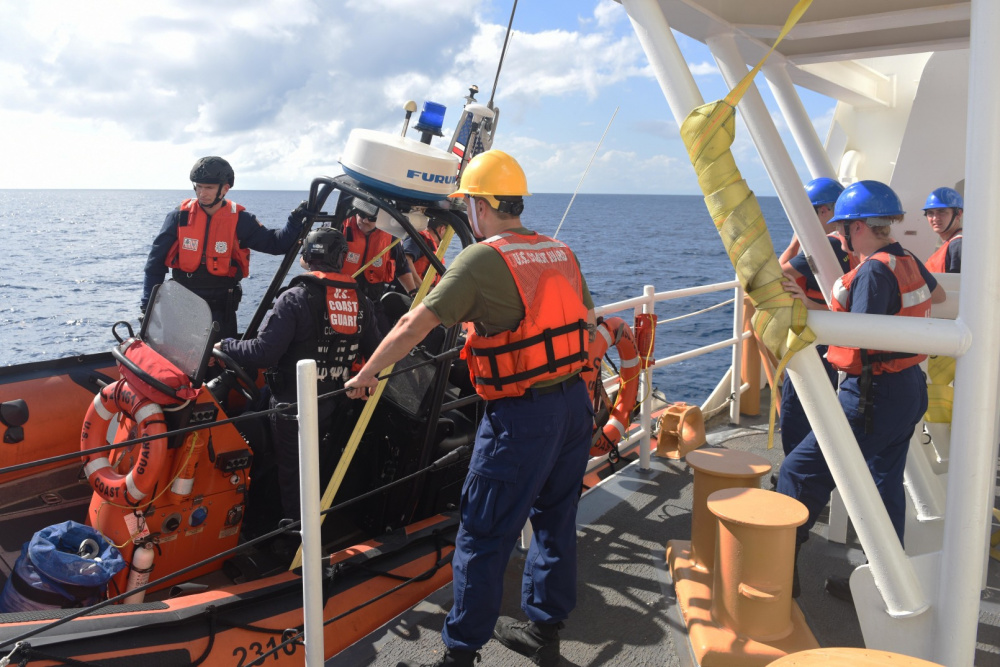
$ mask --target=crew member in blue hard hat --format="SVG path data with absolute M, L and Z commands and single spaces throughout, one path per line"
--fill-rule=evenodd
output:
M 833 178 L 821 177 L 812 180 L 805 184 L 805 190 L 814 209 L 819 223 L 826 235 L 835 235 L 840 234 L 836 224 L 828 224 L 834 213 L 834 206 L 837 199 L 845 187 Z M 778 258 L 784 272 L 796 268 L 790 264 L 794 258 L 803 254 L 797 234 L 793 234 L 788 246 Z M 835 251 L 839 250 L 834 245 Z
M 856 257 L 847 251 L 837 223 L 828 224 L 834 215 L 834 205 L 844 188 L 837 180 L 821 177 L 812 180 L 804 186 L 819 221 L 828 237 L 842 272 L 846 272 L 858 264 Z M 790 378 L 786 374 L 782 382 L 779 423 L 783 450 L 786 455 L 812 430 Z M 792 241 L 779 260 L 784 274 L 796 282 L 808 298 L 807 308 L 826 310 L 827 306 L 822 292 L 804 251 L 800 251 L 797 236 L 793 235 Z M 826 345 L 816 346 L 831 382 L 836 387 L 837 371 L 825 360 Z
M 939 235 L 942 245 L 931 255 L 926 264 L 928 270 L 937 273 L 961 273 L 962 228 L 964 205 L 963 197 L 954 189 L 947 187 L 941 187 L 934 190 L 928 195 L 923 210 L 928 222 L 935 233 Z
M 427 298 L 398 322 L 360 372 L 346 384 L 352 397 L 364 396 L 377 385 L 376 373 L 406 355 L 434 326 L 471 322 L 465 352 L 475 390 L 487 401 L 462 492 L 461 517 L 453 559 L 454 602 L 441 633 L 447 649 L 434 666 L 473 666 L 478 650 L 492 637 L 544 667 L 560 664 L 558 629 L 576 605 L 576 507 L 593 431 L 593 409 L 585 384 L 580 380 L 595 320 L 592 301 L 574 254 L 565 244 L 523 228 L 520 217 L 528 191 L 524 172 L 512 157 L 495 149 L 476 155 L 465 168 L 456 197 L 465 197 L 473 233 L 486 241 L 463 249 Z M 530 520 L 534 530 L 522 582 L 522 606 L 528 622 L 499 616 L 505 568 L 525 522 Z
M 240 281 L 249 274 L 250 250 L 277 255 L 285 254 L 298 240 L 306 214 L 305 201 L 290 214 L 284 228 L 276 230 L 266 228 L 242 206 L 225 198 L 235 181 L 234 171 L 227 161 L 217 155 L 198 159 L 189 173 L 196 197 L 185 200 L 167 215 L 160 230 L 154 239 L 147 259 L 140 308 L 145 312 L 153 287 L 162 283 L 168 269 L 172 270 L 172 278 L 208 301 L 214 320 L 219 323 L 222 336 L 235 336 L 238 328 L 236 314 L 242 295 Z
M 380 341 L 372 303 L 358 288 L 356 281 L 342 271 L 348 245 L 343 235 L 338 229 L 323 227 L 311 231 L 304 240 L 300 263 L 308 272 L 293 278 L 286 289 L 282 291 L 264 320 L 256 337 L 248 340 L 224 339 L 215 345 L 243 367 L 268 369 L 264 374 L 271 392 L 271 409 L 279 403 L 291 403 L 296 401 L 296 365 L 299 360 L 312 359 L 317 363 L 318 393 L 323 394 L 342 388 L 357 357 L 372 354 Z M 300 519 L 299 493 L 298 424 L 295 414 L 271 414 L 271 427 L 277 464 L 278 481 L 283 518 Z M 317 406 L 320 436 L 331 434 L 335 429 L 344 407 L 343 396 L 321 400 Z M 321 452 L 321 473 L 332 474 L 331 455 L 335 447 L 328 442 Z
M 902 543 L 906 505 L 903 484 L 903 474 L 910 437 L 927 407 L 926 379 L 919 365 L 926 355 L 830 346 L 826 355 L 830 363 L 847 376 L 840 386 L 839 399 L 896 531 Z M 835 281 L 831 306 L 832 311 L 915 317 L 928 317 L 932 302 L 943 302 L 945 294 L 920 261 L 894 241 L 890 234 L 890 225 L 903 219 L 904 212 L 898 197 L 887 185 L 876 181 L 861 181 L 848 186 L 836 202 L 833 222 L 840 223 L 848 248 L 859 255 L 860 265 Z M 835 483 L 812 431 L 789 453 L 780 469 L 777 491 L 802 501 L 809 510 L 809 519 L 797 530 L 797 547 L 806 540 L 821 510 L 828 504 Z M 798 289 L 799 299 L 807 299 Z

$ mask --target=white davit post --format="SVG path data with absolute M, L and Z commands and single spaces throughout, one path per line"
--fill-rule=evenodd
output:
M 315 360 L 300 360 L 296 365 L 299 438 L 300 502 L 301 514 L 303 608 L 305 652 L 305 666 L 310 667 L 322 667 L 324 659 L 321 532 L 320 511 L 318 413 L 317 398 L 317 369 Z

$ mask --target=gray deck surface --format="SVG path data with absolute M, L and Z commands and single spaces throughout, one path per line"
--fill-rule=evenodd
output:
M 635 462 L 582 497 L 579 514 L 578 606 L 561 633 L 562 665 L 687 666 L 695 664 L 665 565 L 665 545 L 669 539 L 689 539 L 692 496 L 692 475 L 686 463 L 653 457 L 651 471 L 642 471 Z M 849 575 L 855 565 L 865 562 L 852 531 L 847 545 L 826 542 L 826 523 L 821 519 L 802 551 L 799 562 L 802 594 L 798 601 L 818 641 L 823 646 L 864 646 L 861 631 L 853 606 L 828 595 L 823 591 L 826 577 L 832 574 Z M 400 659 L 433 663 L 444 649 L 439 633 L 452 600 L 450 584 L 326 663 L 330 667 L 395 666 Z M 989 586 L 983 597 L 976 666 L 1000 665 L 1000 565 L 991 560 Z M 750 418 L 740 427 L 712 425 L 707 446 L 751 450 L 779 465 L 782 455 L 779 440 L 771 451 L 766 449 L 767 419 Z M 524 618 L 519 608 L 520 578 L 524 557 L 515 550 L 505 576 L 505 595 L 501 614 Z M 529 661 L 491 640 L 481 651 L 482 665 L 527 665 Z M 771 488 L 767 476 L 761 485 Z

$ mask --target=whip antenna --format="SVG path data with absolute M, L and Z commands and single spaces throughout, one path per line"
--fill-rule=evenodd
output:
M 487 106 L 488 108 L 492 109 L 496 90 L 503 62 L 511 34 L 513 21 L 517 5 L 517 0 L 514 0 L 514 2 L 507 29 L 496 74 L 491 93 Z
M 587 166 L 587 167 L 582 175 L 567 207 L 553 237 L 556 238 L 565 220 L 579 190 L 595 158 L 612 123 L 620 107 L 616 108 Z

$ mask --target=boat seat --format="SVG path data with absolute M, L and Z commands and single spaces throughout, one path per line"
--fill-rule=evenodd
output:
M 442 456 L 464 445 L 471 445 L 474 441 L 478 425 L 463 414 L 455 409 L 442 414 L 438 428 L 445 430 L 446 436 L 437 444 L 437 455 Z

